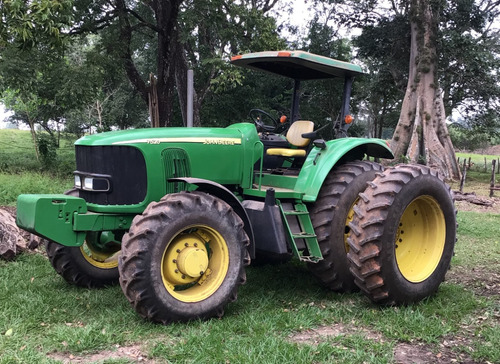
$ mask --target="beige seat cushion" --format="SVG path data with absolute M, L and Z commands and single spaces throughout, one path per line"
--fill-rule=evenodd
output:
M 289 143 L 297 147 L 304 147 L 308 145 L 310 141 L 310 139 L 302 137 L 302 134 L 312 132 L 314 129 L 314 123 L 311 121 L 301 120 L 297 120 L 291 125 L 287 133 L 286 137 Z

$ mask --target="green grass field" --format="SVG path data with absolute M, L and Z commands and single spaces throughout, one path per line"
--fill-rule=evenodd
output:
M 30 132 L 28 131 L 6 129 L 0 131 L 0 206 L 5 205 L 15 205 L 17 197 L 20 193 L 61 193 L 70 188 L 73 183 L 72 171 L 75 169 L 74 156 L 73 138 L 61 138 L 61 145 L 57 152 L 57 157 L 54 167 L 48 170 L 42 167 L 41 163 L 37 160 Z
M 478 362 L 500 362 L 500 326 L 500 291 L 493 294 L 481 292 L 481 279 L 487 280 L 500 266 L 499 215 L 472 213 L 459 213 L 459 237 L 448 281 L 442 284 L 438 294 L 418 304 L 401 307 L 377 307 L 360 294 L 336 294 L 320 287 L 303 265 L 294 262 L 277 266 L 249 267 L 247 284 L 240 289 L 238 301 L 229 305 L 222 319 L 165 326 L 152 324 L 141 319 L 130 306 L 118 287 L 95 290 L 82 289 L 68 285 L 51 267 L 46 257 L 40 254 L 23 254 L 13 262 L 0 262 L 0 341 L 1 363 L 47 363 L 74 358 L 95 358 L 89 362 L 112 363 L 134 363 L 134 357 L 119 356 L 120 348 L 137 348 L 143 357 L 157 363 L 300 363 L 393 363 L 399 346 L 412 344 L 432 361 L 440 357 L 458 360 L 474 360 Z M 469 276 L 475 269 L 485 274 L 471 284 Z
M 498 172 L 498 162 L 500 159 L 500 155 L 487 155 L 468 153 L 456 153 L 456 157 L 460 165 L 461 171 L 463 168 L 464 159 L 468 165 L 468 163 L 470 158 L 471 166 L 469 171 L 474 172 L 478 172 L 486 177 L 488 182 L 491 175 L 492 167 L 492 161 L 496 159 L 496 170 L 498 175 L 500 175 Z
M 458 239 L 451 268 L 437 294 L 417 304 L 400 307 L 380 307 L 371 303 L 361 294 L 336 294 L 321 287 L 303 264 L 294 261 L 283 265 L 252 267 L 247 268 L 247 282 L 239 291 L 238 300 L 228 306 L 224 318 L 163 326 L 149 323 L 138 316 L 123 295 L 119 286 L 93 290 L 70 286 L 54 271 L 43 252 L 22 254 L 12 262 L 0 261 L 0 364 L 25 363 L 161 363 L 365 363 L 457 362 L 500 363 L 500 220 L 500 215 L 474 212 L 458 212 Z M 29 138 L 21 132 L 5 133 L 0 129 L 0 164 L 5 166 L 0 172 L 0 205 L 14 205 L 18 193 L 62 192 L 72 186 L 71 174 L 42 170 L 29 155 Z M 72 156 L 71 147 L 57 152 L 59 157 L 66 161 Z M 5 150 L 6 133 L 10 139 L 9 145 L 27 148 Z

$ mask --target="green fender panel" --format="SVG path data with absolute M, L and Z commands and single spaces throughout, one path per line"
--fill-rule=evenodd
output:
M 326 142 L 326 149 L 321 149 L 315 146 L 309 154 L 299 175 L 295 188 L 296 191 L 304 194 L 303 199 L 306 202 L 314 202 L 325 179 L 333 167 L 339 163 L 351 160 L 360 160 L 366 156 L 390 159 L 394 158 L 393 153 L 385 141 L 378 139 L 354 138 L 343 138 L 333 140 Z

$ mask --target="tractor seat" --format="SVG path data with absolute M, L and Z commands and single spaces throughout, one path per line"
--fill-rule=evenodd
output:
M 301 136 L 306 133 L 311 133 L 314 129 L 314 123 L 311 121 L 301 120 L 297 120 L 291 124 L 286 136 L 288 143 L 295 147 L 302 148 L 306 147 L 310 143 L 310 139 Z M 269 148 L 266 152 L 267 155 L 289 157 L 306 157 L 306 149 L 279 148 Z

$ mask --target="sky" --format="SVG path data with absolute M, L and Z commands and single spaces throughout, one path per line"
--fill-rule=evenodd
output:
M 4 121 L 10 114 L 10 113 L 5 111 L 4 107 L 0 102 L 0 126 Z

